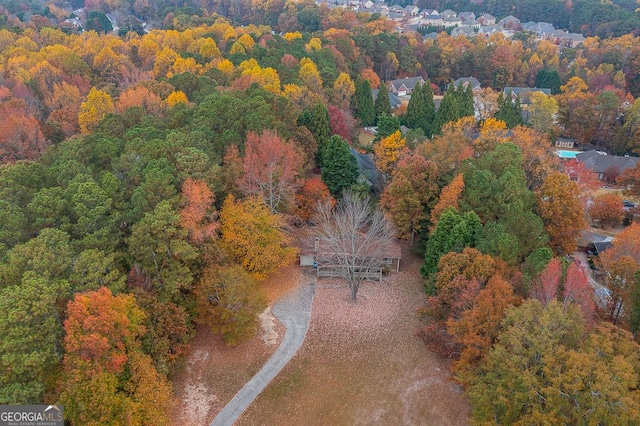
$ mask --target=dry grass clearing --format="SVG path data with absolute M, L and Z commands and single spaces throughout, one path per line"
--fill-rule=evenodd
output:
M 228 403 L 242 386 L 259 371 L 278 346 L 284 333 L 284 327 L 267 311 L 261 317 L 261 329 L 255 337 L 235 347 L 227 347 L 219 335 L 212 334 L 208 327 L 198 326 L 196 335 L 182 364 L 176 367 L 173 380 L 175 393 L 172 424 L 182 426 L 191 426 L 208 425 L 222 408 Z M 260 285 L 271 305 L 280 297 L 298 285 L 300 271 L 298 266 L 290 266 Z
M 420 259 L 410 258 L 402 266 L 403 272 L 389 277 L 382 283 L 365 283 L 358 294 L 358 300 L 355 305 L 349 302 L 349 290 L 340 281 L 322 280 L 318 284 L 309 332 L 301 350 L 242 416 L 238 425 L 340 425 L 344 424 L 431 425 L 463 425 L 468 423 L 468 405 L 461 388 L 451 381 L 448 363 L 428 352 L 420 338 L 415 335 L 421 325 L 415 310 L 423 305 L 424 295 L 418 271 Z

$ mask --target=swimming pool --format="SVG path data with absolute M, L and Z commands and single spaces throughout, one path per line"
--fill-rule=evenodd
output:
M 556 150 L 556 152 L 557 156 L 561 159 L 572 159 L 576 158 L 576 155 L 581 152 L 580 151 L 560 150 Z

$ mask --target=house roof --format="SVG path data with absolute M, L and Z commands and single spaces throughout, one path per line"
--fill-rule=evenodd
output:
M 604 152 L 593 150 L 592 150 L 576 154 L 576 159 L 585 165 L 586 168 L 596 173 L 605 173 L 607 170 L 616 169 L 621 173 L 636 166 L 640 159 L 636 157 L 608 155 Z
M 394 94 L 390 92 L 388 92 L 389 101 L 392 108 L 396 108 L 402 105 L 402 101 Z M 374 100 L 374 102 L 377 97 L 379 90 L 377 89 L 372 89 L 372 95 Z
M 597 255 L 599 255 L 605 251 L 612 246 L 612 242 L 610 241 L 605 241 L 601 242 L 595 242 L 594 245 L 596 252 Z
M 461 77 L 454 81 L 452 84 L 456 87 L 460 86 L 461 84 L 465 86 L 470 84 L 472 89 L 476 89 L 480 88 L 481 84 L 475 77 Z
M 394 91 L 398 91 L 403 84 L 408 90 L 413 90 L 417 84 L 423 81 L 423 79 L 420 75 L 416 77 L 408 77 L 403 79 L 393 80 L 389 82 L 389 87 L 393 87 Z
M 384 259 L 402 259 L 401 246 L 397 241 L 388 241 L 386 242 L 381 242 L 383 249 L 381 250 L 375 250 L 384 253 Z M 328 242 L 324 239 L 320 239 L 318 242 L 318 251 L 317 253 L 318 257 L 322 257 L 324 253 L 324 255 L 330 255 L 329 246 Z M 303 253 L 306 254 L 312 254 L 310 253 Z
M 378 181 L 379 173 L 370 155 L 357 152 L 352 146 L 351 150 L 357 161 L 359 171 L 362 176 L 367 180 L 367 184 L 371 186 L 375 184 Z
M 510 92 L 520 97 L 527 95 L 533 92 L 539 92 L 543 93 L 548 96 L 551 95 L 551 90 L 547 88 L 538 88 L 518 87 L 506 87 L 502 90 L 505 95 Z

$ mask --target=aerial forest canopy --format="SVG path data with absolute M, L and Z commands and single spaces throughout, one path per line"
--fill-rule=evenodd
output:
M 297 257 L 291 230 L 313 223 L 316 203 L 324 200 L 329 219 L 342 211 L 330 209 L 345 195 L 380 203 L 375 216 L 392 222 L 396 236 L 407 241 L 424 261 L 421 271 L 427 292 L 425 313 L 435 320 L 424 334 L 443 337 L 460 356 L 455 365 L 458 380 L 468 387 L 478 421 L 532 419 L 539 407 L 502 403 L 504 390 L 519 386 L 519 371 L 504 353 L 518 348 L 518 360 L 539 362 L 530 382 L 544 386 L 577 377 L 576 365 L 614 370 L 621 359 L 624 384 L 597 377 L 607 399 L 621 394 L 624 404 L 604 415 L 601 407 L 592 415 L 638 419 L 638 348 L 631 335 L 640 329 L 638 225 L 631 225 L 604 263 L 618 270 L 613 297 L 629 315 L 613 312 L 605 318 L 617 324 L 599 323 L 585 293 L 586 277 L 560 260 L 575 250 L 577 235 L 584 227 L 584 183 L 567 175 L 552 150 L 552 139 L 560 134 L 613 153 L 634 155 L 640 152 L 640 48 L 634 14 L 621 5 L 613 25 L 584 28 L 590 8 L 610 12 L 615 5 L 563 4 L 555 18 L 570 20 L 575 31 L 619 37 L 590 37 L 576 47 L 565 47 L 525 34 L 468 38 L 396 32 L 394 23 L 376 15 L 319 7 L 315 3 L 102 1 L 70 3 L 90 10 L 91 32 L 60 24 L 70 15 L 59 3 L 5 1 L 0 14 L 0 404 L 62 401 L 71 424 L 167 424 L 172 390 L 170 371 L 187 349 L 197 323 L 205 324 L 232 346 L 252 335 L 266 302 L 259 285 Z M 551 391 L 560 408 L 544 420 L 576 419 L 575 407 L 589 398 L 577 390 L 570 403 Z M 393 80 L 421 79 L 403 106 L 392 105 Z M 550 89 L 523 100 L 504 87 L 536 87 Z M 362 129 L 377 124 L 377 133 L 370 145 L 361 143 Z M 449 84 L 460 77 L 476 77 L 481 88 Z M 532 355 L 512 340 L 529 336 L 537 352 Z M 118 33 L 107 28 L 114 10 L 122 15 Z M 549 324 L 561 324 L 547 336 L 537 336 L 534 331 Z M 638 170 L 624 176 L 630 189 L 638 187 Z M 516 1 L 515 8 L 534 17 L 530 3 Z M 490 2 L 497 17 L 507 3 Z M 540 361 L 538 354 L 558 356 Z

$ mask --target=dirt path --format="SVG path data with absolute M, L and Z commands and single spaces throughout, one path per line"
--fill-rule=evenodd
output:
M 231 426 L 271 381 L 293 357 L 304 341 L 309 325 L 312 304 L 315 291 L 315 277 L 310 274 L 302 274 L 303 281 L 298 288 L 277 301 L 272 310 L 273 314 L 287 329 L 277 351 L 272 355 L 259 372 L 248 381 L 225 407 L 220 412 L 212 422 L 210 426 Z

